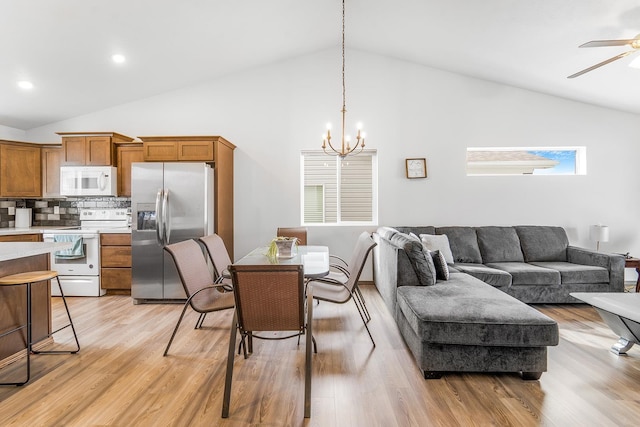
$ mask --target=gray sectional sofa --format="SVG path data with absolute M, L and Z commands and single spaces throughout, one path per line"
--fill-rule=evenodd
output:
M 378 245 L 373 249 L 374 282 L 426 378 L 438 378 L 445 372 L 520 372 L 525 379 L 537 379 L 547 368 L 547 347 L 558 344 L 558 327 L 555 321 L 526 304 L 579 302 L 568 294 L 577 291 L 619 292 L 623 290 L 624 258 L 620 256 L 600 253 L 570 246 L 564 229 L 557 227 L 535 226 L 510 227 L 381 227 L 373 236 Z M 450 250 L 448 264 L 449 280 L 436 279 L 430 254 L 424 251 L 419 235 L 425 239 L 445 235 L 449 245 L 441 251 Z

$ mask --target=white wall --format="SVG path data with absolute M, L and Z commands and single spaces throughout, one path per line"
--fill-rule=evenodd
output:
M 26 141 L 26 131 L 2 125 L 0 125 L 0 139 L 4 140 L 17 141 Z
M 595 244 L 588 240 L 588 225 L 599 223 L 610 225 L 611 241 L 601 245 L 601 250 L 640 254 L 640 240 L 637 160 L 640 156 L 640 117 L 446 72 L 398 60 L 357 51 L 347 51 L 347 119 L 351 130 L 359 120 L 365 123 L 368 146 L 379 152 L 379 220 L 381 225 L 496 225 L 537 224 L 560 225 L 567 229 L 571 243 L 594 248 Z M 234 74 L 213 81 L 28 131 L 28 141 L 57 141 L 56 131 L 114 131 L 131 136 L 160 135 L 221 135 L 238 145 L 235 154 L 235 208 L 236 258 L 271 240 L 278 226 L 299 225 L 299 150 L 319 148 L 326 121 L 339 122 L 341 105 L 340 54 L 337 48 Z M 522 146 L 585 145 L 587 149 L 587 176 L 466 177 L 465 172 L 465 151 L 467 146 Z M 330 246 L 333 253 L 348 257 L 361 228 L 309 227 L 309 240 Z M 405 157 L 427 157 L 429 179 L 407 181 L 404 170 Z

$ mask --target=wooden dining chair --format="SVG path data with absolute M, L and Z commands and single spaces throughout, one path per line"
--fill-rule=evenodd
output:
M 307 288 L 306 303 L 305 298 L 304 275 L 303 266 L 298 264 L 288 265 L 273 264 L 269 265 L 232 265 L 229 270 L 232 278 L 236 308 L 231 326 L 222 414 L 223 419 L 229 416 L 231 388 L 234 364 L 236 335 L 240 333 L 246 359 L 248 347 L 250 355 L 253 351 L 253 338 L 264 339 L 284 339 L 306 335 L 305 389 L 304 406 L 304 418 L 310 418 L 311 371 L 311 348 L 313 340 L 312 333 L 312 307 L 313 287 Z M 290 332 L 287 336 L 259 335 L 258 332 L 281 331 Z
M 165 350 L 163 356 L 166 356 L 187 309 L 189 306 L 201 315 L 211 312 L 227 309 L 234 307 L 234 299 L 233 292 L 221 292 L 218 285 L 214 281 L 211 275 L 204 255 L 200 246 L 196 241 L 191 239 L 168 245 L 163 248 L 172 256 L 187 298 L 180 316 Z M 196 322 L 196 330 L 200 322 Z
M 369 232 L 363 232 L 359 236 L 350 261 L 345 267 L 336 272 L 332 272 L 326 277 L 313 279 L 307 282 L 309 286 L 313 286 L 313 298 L 319 301 L 324 301 L 342 304 L 352 299 L 356 307 L 365 327 L 374 347 L 375 343 L 367 324 L 371 318 L 366 306 L 365 300 L 358 286 L 359 278 L 366 262 L 367 257 L 376 244 Z
M 307 227 L 279 227 L 277 230 L 277 236 L 288 237 L 293 237 L 297 238 L 297 243 L 300 245 L 307 245 Z

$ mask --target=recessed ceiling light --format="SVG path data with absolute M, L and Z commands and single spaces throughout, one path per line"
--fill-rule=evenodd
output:
M 29 90 L 29 89 L 33 89 L 34 86 L 32 82 L 24 80 L 25 81 L 18 81 L 17 85 L 22 89 Z
M 113 54 L 112 57 L 113 62 L 119 64 L 124 63 L 126 59 L 124 56 L 125 55 L 117 54 Z

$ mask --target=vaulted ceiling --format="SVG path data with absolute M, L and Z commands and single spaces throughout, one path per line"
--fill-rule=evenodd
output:
M 28 129 L 206 81 L 233 72 L 329 48 L 340 48 L 341 0 L 4 0 L 0 1 L 0 125 Z M 579 49 L 580 44 L 595 39 L 630 39 L 640 33 L 640 4 L 635 0 L 482 0 L 346 0 L 347 48 L 367 51 L 492 81 L 629 112 L 640 114 L 640 70 L 627 66 L 640 52 L 571 80 L 567 76 L 632 48 L 628 46 Z M 113 53 L 125 54 L 127 61 L 119 66 L 110 61 Z M 34 88 L 26 91 L 17 87 L 17 80 L 32 80 Z

